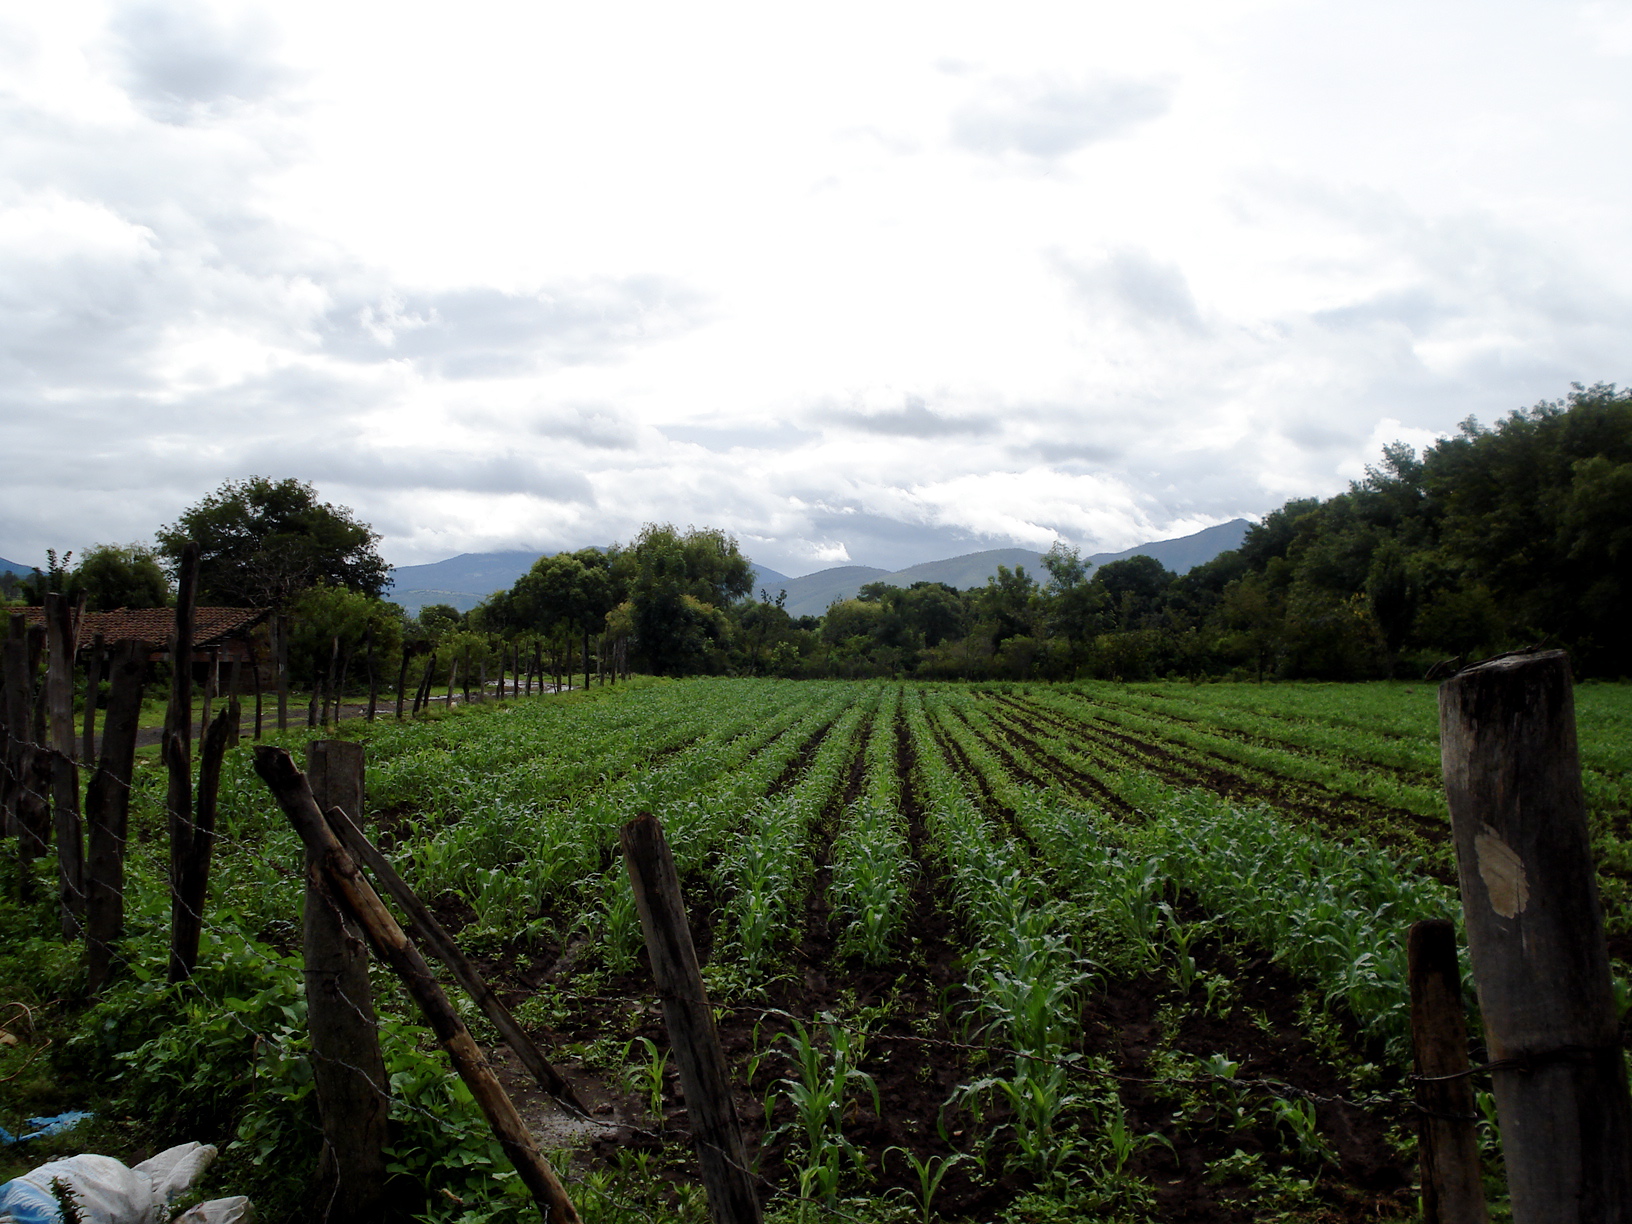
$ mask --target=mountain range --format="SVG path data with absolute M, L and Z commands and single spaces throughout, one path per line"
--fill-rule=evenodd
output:
M 877 581 L 904 588 L 921 581 L 942 582 L 959 589 L 983 586 L 999 566 L 1024 567 L 1032 577 L 1045 578 L 1041 553 L 1014 548 L 988 550 L 920 564 L 896 571 L 857 565 L 834 567 L 792 579 L 764 566 L 754 565 L 754 593 L 763 591 L 773 599 L 786 590 L 785 609 L 794 616 L 822 614 L 833 601 L 855 597 L 863 585 Z M 393 569 L 394 586 L 386 596 L 412 613 L 429 604 L 447 604 L 466 612 L 495 591 L 509 588 L 543 554 L 528 549 L 461 555 L 438 562 Z M 1251 523 L 1244 519 L 1236 519 L 1181 538 L 1146 543 L 1118 552 L 1098 553 L 1084 559 L 1093 567 L 1137 555 L 1149 555 L 1179 574 L 1239 545 Z

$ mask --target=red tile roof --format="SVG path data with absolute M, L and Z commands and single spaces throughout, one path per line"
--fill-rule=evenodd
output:
M 167 649 L 175 624 L 174 609 L 123 609 L 105 612 L 87 612 L 82 616 L 79 631 L 79 645 L 87 645 L 98 632 L 108 644 L 127 638 L 134 638 L 155 649 Z M 194 611 L 194 649 L 205 649 L 231 638 L 241 638 L 269 615 L 270 609 L 227 607 L 197 607 Z M 44 609 L 39 607 L 11 608 L 10 614 L 21 613 L 28 624 L 44 624 Z

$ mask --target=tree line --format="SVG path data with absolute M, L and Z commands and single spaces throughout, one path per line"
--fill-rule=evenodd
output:
M 229 483 L 157 533 L 158 548 L 98 546 L 70 567 L 67 556 L 21 584 L 24 599 L 48 590 L 84 591 L 90 606 L 160 606 L 185 540 L 201 543 L 200 601 L 275 607 L 289 614 L 294 674 L 320 676 L 341 656 L 388 667 L 406 654 L 431 655 L 436 667 L 496 665 L 524 648 L 556 672 L 633 669 L 661 675 L 910 676 L 932 679 L 1013 679 L 1211 677 L 1345 680 L 1420 676 L 1439 660 L 1477 658 L 1539 642 L 1567 647 L 1581 675 L 1626 676 L 1632 669 L 1623 611 L 1632 592 L 1632 394 L 1600 383 L 1510 414 L 1489 428 L 1472 419 L 1422 453 L 1396 442 L 1342 494 L 1290 500 L 1249 529 L 1241 546 L 1181 575 L 1142 555 L 1091 568 L 1076 550 L 1059 544 L 1044 557 L 1040 574 L 1002 567 L 982 588 L 870 584 L 817 617 L 788 614 L 783 593 L 753 592 L 752 567 L 732 537 L 719 529 L 650 524 L 632 542 L 541 557 L 510 589 L 494 593 L 468 613 L 433 604 L 411 617 L 385 599 L 389 570 L 374 548 L 379 537 L 347 509 L 320 503 L 310 484 L 257 477 Z
M 1632 673 L 1625 609 L 1632 594 L 1632 394 L 1600 383 L 1510 414 L 1490 428 L 1471 418 L 1421 454 L 1397 441 L 1342 494 L 1290 500 L 1249 529 L 1241 546 L 1179 576 L 1141 555 L 1088 571 L 1075 550 L 1056 546 L 1036 577 L 1002 568 L 983 588 L 960 592 L 923 583 L 906 590 L 876 586 L 831 607 L 818 624 L 792 634 L 802 662 L 795 674 L 910 674 L 929 678 L 1212 677 L 1346 680 L 1421 676 L 1440 660 L 1476 659 L 1538 643 L 1569 648 L 1579 675 L 1618 677 Z

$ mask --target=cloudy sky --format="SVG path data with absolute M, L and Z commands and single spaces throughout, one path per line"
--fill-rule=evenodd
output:
M 297 476 L 373 524 L 396 565 L 513 546 L 553 550 L 630 538 L 647 520 L 728 527 L 754 559 L 793 575 L 848 561 L 889 567 L 1008 544 L 1114 550 L 1341 489 L 1397 437 L 1422 446 L 1472 413 L 1486 421 L 1584 383 L 1632 379 L 1632 3 L 1340 2 L 651 4 L 601 3 L 52 3 L 0 8 L 0 557 L 40 564 L 45 550 L 141 540 L 226 479 Z

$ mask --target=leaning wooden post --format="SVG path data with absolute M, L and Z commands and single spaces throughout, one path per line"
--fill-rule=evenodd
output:
M 213 699 L 219 691 L 219 650 L 213 646 L 208 652 L 204 681 L 201 692 L 201 707 L 199 731 L 199 739 L 202 740 L 212 719 Z
M 488 1121 L 500 1143 L 545 1214 L 547 1224 L 582 1224 L 553 1170 L 538 1149 L 528 1129 L 416 948 L 412 945 L 325 822 L 306 782 L 285 750 L 269 746 L 255 748 L 255 768 L 321 868 L 321 874 L 333 897 L 362 927 L 376 951 L 395 970 L 417 1002 Z
M 620 839 L 685 1099 L 688 1120 L 715 1224 L 759 1224 L 761 1214 L 733 1101 L 730 1081 L 691 939 L 675 867 L 657 819 L 645 813 L 621 827 Z
M 1504 657 L 1470 668 L 1440 685 L 1441 754 L 1469 946 L 1490 1057 L 1500 1064 L 1492 1072 L 1515 1224 L 1632 1222 L 1632 1115 L 1580 778 L 1570 667 L 1563 651 Z
M 354 860 L 367 869 L 400 906 L 418 937 L 450 970 L 536 1081 L 559 1101 L 584 1116 L 588 1112 L 568 1082 L 552 1066 L 428 908 L 401 877 L 387 858 L 370 842 L 345 809 L 335 805 L 324 810 L 329 825 Z
M 87 788 L 85 810 L 89 836 L 86 875 L 86 935 L 87 991 L 94 995 L 105 983 L 111 970 L 114 944 L 123 936 L 124 863 L 128 824 L 129 794 L 133 771 L 145 666 L 145 648 L 139 640 L 118 641 L 113 650 L 109 667 L 109 699 L 102 738 L 100 762 Z
M 383 1217 L 388 1113 L 387 1079 L 379 1044 L 368 971 L 368 953 L 354 924 L 347 922 L 322 883 L 320 855 L 307 846 L 303 938 L 306 992 L 316 1086 L 325 1141 L 319 1172 L 321 1202 L 330 1204 L 329 1218 L 338 1221 L 377 1220 Z M 361 814 L 364 800 L 364 749 L 358 743 L 319 740 L 308 745 L 307 777 L 314 801 L 320 808 L 337 807 Z
M 1409 930 L 1408 957 L 1417 1105 L 1423 1224 L 1486 1224 L 1488 1216 L 1485 1203 L 1467 1051 L 1467 1022 L 1463 1007 L 1454 924 L 1447 919 L 1417 921 Z

